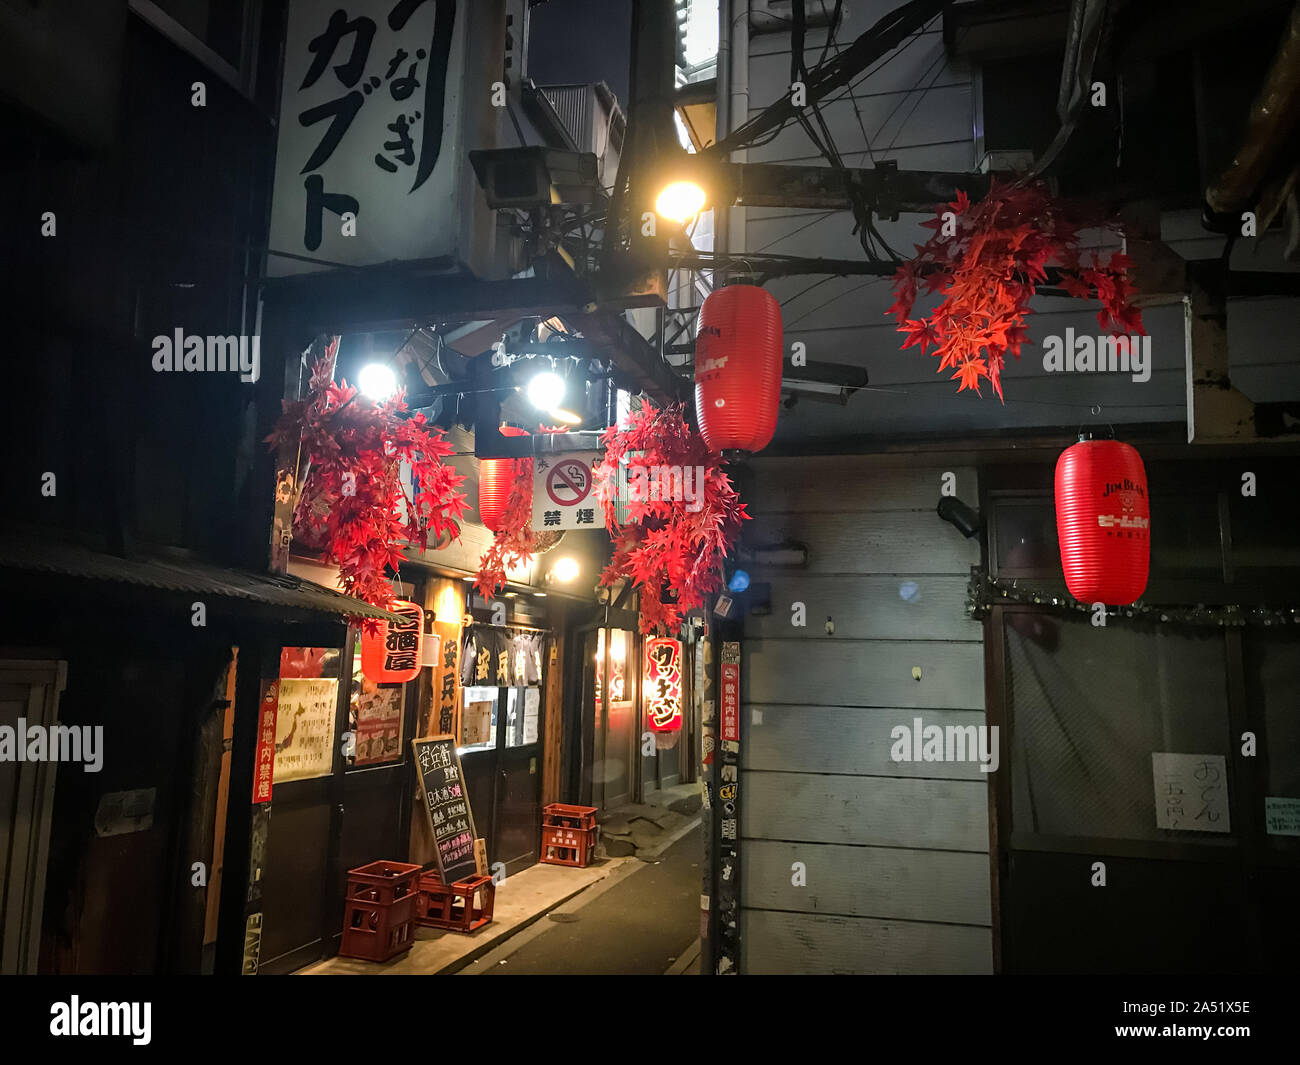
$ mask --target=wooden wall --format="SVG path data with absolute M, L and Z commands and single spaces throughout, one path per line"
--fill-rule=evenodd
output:
M 935 514 L 944 472 L 956 474 L 956 495 L 974 506 L 979 486 L 974 468 L 884 465 L 869 457 L 755 459 L 747 542 L 761 544 L 791 538 L 809 545 L 809 565 L 803 570 L 753 568 L 752 579 L 771 582 L 772 614 L 746 618 L 742 665 L 742 750 L 741 825 L 742 971 L 750 973 L 867 973 L 990 972 L 992 963 L 987 777 L 974 763 L 894 763 L 890 757 L 890 730 L 898 724 L 978 725 L 984 722 L 983 628 L 964 614 L 968 568 L 979 561 L 978 540 L 967 540 Z M 792 625 L 792 603 L 806 605 L 806 627 Z M 795 862 L 806 865 L 807 886 L 792 885 Z

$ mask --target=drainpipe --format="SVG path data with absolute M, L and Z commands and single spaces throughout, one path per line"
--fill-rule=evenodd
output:
M 731 16 L 729 29 L 731 49 L 730 54 L 728 119 L 730 124 L 726 132 L 730 133 L 749 119 L 749 78 L 750 0 L 730 0 Z M 746 221 L 745 208 L 733 206 L 725 209 L 730 216 L 728 223 L 728 251 L 743 252 L 746 247 Z M 745 163 L 749 154 L 743 149 L 730 153 L 731 162 Z M 725 6 L 728 0 L 722 0 L 720 6 Z
M 715 108 L 715 142 L 723 139 L 731 129 L 730 63 L 731 53 L 731 0 L 718 0 L 719 41 L 716 65 Z M 719 205 L 715 208 L 713 253 L 716 258 L 726 254 L 728 249 L 730 208 L 725 205 Z M 720 271 L 715 270 L 710 278 L 711 285 L 718 288 Z

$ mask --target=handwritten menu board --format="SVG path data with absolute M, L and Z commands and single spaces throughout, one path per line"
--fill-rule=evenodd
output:
M 461 766 L 456 750 L 454 737 L 446 734 L 412 740 L 417 775 L 424 798 L 423 804 L 435 842 L 435 856 L 440 876 L 445 884 L 450 884 L 476 873 L 474 846 L 476 833 L 468 797 L 465 791 Z

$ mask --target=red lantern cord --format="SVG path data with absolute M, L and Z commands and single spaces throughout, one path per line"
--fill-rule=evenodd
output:
M 293 520 L 294 534 L 321 545 L 324 560 L 339 566 L 341 588 L 348 594 L 385 609 L 395 600 L 388 574 L 405 561 L 404 546 L 414 544 L 426 550 L 431 533 L 435 542 L 445 534 L 459 535 L 457 520 L 469 506 L 458 487 L 465 479 L 440 461 L 454 452 L 440 430 L 427 428 L 423 413 L 404 418 L 407 408 L 402 394 L 374 405 L 344 381 L 332 381 L 333 359 L 321 358 L 314 365 L 308 393 L 303 400 L 284 401 L 281 417 L 266 441 L 273 449 L 285 444 L 300 446 L 310 471 L 301 483 Z M 400 475 L 403 462 L 410 464 L 414 498 L 408 498 Z
M 616 550 L 600 579 L 605 586 L 629 578 L 640 591 L 640 632 L 676 632 L 686 612 L 703 606 L 707 595 L 722 588 L 721 566 L 748 516 L 717 454 L 711 452 L 700 433 L 688 426 L 679 404 L 660 410 L 647 405 L 632 412 L 625 428 L 610 427 L 601 438 L 605 448 L 604 460 L 593 470 L 593 479 Z M 654 480 L 665 469 L 702 469 L 703 476 L 698 499 L 638 499 L 627 502 L 628 525 L 619 524 L 616 513 L 620 466 L 629 472 L 644 467 L 646 481 Z M 668 593 L 676 593 L 672 601 L 663 602 Z
M 1140 311 L 1131 302 L 1137 290 L 1128 278 L 1132 260 L 1117 251 L 1104 258 L 1094 251 L 1087 266 L 1081 260 L 1079 239 L 1082 229 L 1116 230 L 1118 224 L 1098 211 L 1057 201 L 1042 182 L 1008 185 L 993 181 L 987 196 L 975 204 L 960 190 L 955 201 L 937 208 L 937 217 L 921 224 L 936 232 L 895 275 L 895 302 L 885 313 L 895 316 L 899 331 L 908 335 L 901 347 L 917 346 L 939 358 L 938 371 L 953 370 L 952 379 L 960 381 L 958 392 L 972 387 L 979 395 L 980 379 L 986 377 L 1002 400 L 1001 374 L 1007 350 L 1017 358 L 1028 337 L 1025 325 L 1036 283 L 1046 281 L 1048 265 L 1059 264 L 1063 290 L 1075 298 L 1096 298 L 1103 304 L 1098 316 L 1099 327 L 1114 334 L 1145 334 Z M 943 298 L 931 314 L 915 320 L 910 317 L 921 285 L 924 295 L 941 293 Z

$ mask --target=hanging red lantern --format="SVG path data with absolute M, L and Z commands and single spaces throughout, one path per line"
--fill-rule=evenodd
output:
M 1117 440 L 1082 440 L 1061 453 L 1055 469 L 1055 501 L 1058 538 L 1066 583 L 1071 595 L 1082 602 L 1125 606 L 1136 601 L 1146 589 L 1149 567 L 1149 504 L 1146 473 L 1140 456 L 1134 448 Z
M 682 679 L 681 675 L 682 645 L 677 639 L 655 637 L 645 641 L 645 666 L 643 678 L 643 697 L 646 721 L 652 732 L 668 732 L 679 730 L 682 725 Z
M 783 336 L 779 302 L 767 290 L 751 285 L 733 285 L 710 292 L 701 306 L 695 356 L 695 403 L 700 432 L 711 451 L 718 453 L 728 448 L 757 453 L 771 441 L 777 422 L 782 378 Z
M 504 458 L 487 458 L 480 460 L 478 489 L 479 517 L 483 525 L 493 532 L 499 531 L 502 516 L 506 507 L 512 485 L 520 474 L 521 464 L 527 460 Z M 510 426 L 501 426 L 501 435 L 512 437 L 529 435 L 526 430 Z
M 419 605 L 405 600 L 395 600 L 389 611 L 404 617 L 404 622 L 386 622 L 376 633 L 363 632 L 361 636 L 361 669 L 366 678 L 375 683 L 404 683 L 417 677 L 422 665 L 423 634 L 423 610 Z

